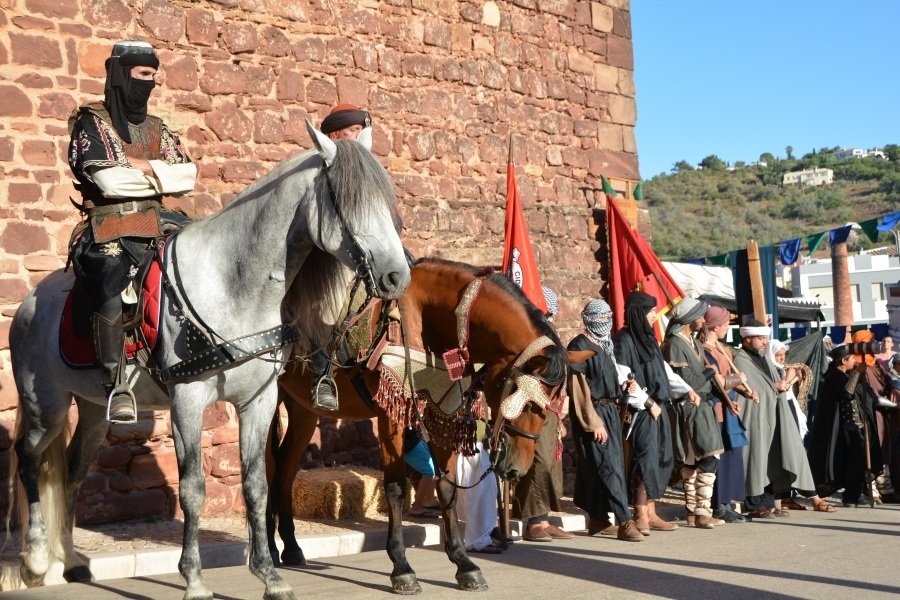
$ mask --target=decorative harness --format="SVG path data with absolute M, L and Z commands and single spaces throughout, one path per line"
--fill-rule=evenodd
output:
M 511 421 L 519 417 L 530 400 L 543 410 L 552 410 L 552 401 L 540 386 L 543 381 L 540 377 L 523 372 L 521 368 L 545 348 L 555 344 L 548 336 L 541 336 L 530 343 L 517 357 L 503 388 L 498 416 L 495 421 L 491 437 L 490 465 L 477 481 L 469 486 L 461 486 L 449 479 L 447 471 L 438 469 L 439 476 L 458 489 L 468 489 L 476 486 L 495 470 L 504 450 L 503 432 L 537 441 L 539 435 L 526 432 L 512 425 Z M 452 381 L 460 382 L 465 376 L 472 376 L 471 386 L 462 392 L 466 402 L 466 410 L 463 420 L 463 432 L 457 432 L 455 441 L 459 444 L 467 429 L 471 428 L 474 438 L 474 420 L 471 415 L 472 404 L 483 383 L 483 370 L 475 371 L 474 366 L 470 361 L 468 346 L 470 315 L 484 280 L 483 276 L 474 279 L 466 288 L 456 309 L 458 347 L 444 352 L 442 357 Z M 425 429 L 423 416 L 419 413 L 419 427 L 424 440 L 429 442 L 429 432 Z M 458 449 L 465 455 L 474 455 L 474 442 L 471 453 L 466 454 L 467 447 Z M 417 413 L 419 412 L 418 402 L 414 402 Z M 467 421 L 471 421 L 471 427 L 466 427 Z M 517 390 L 511 393 L 514 384 Z

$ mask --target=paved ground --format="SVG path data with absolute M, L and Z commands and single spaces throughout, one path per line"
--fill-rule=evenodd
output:
M 642 543 L 627 543 L 605 538 L 591 538 L 581 533 L 572 540 L 542 544 L 517 542 L 501 556 L 474 555 L 491 588 L 478 598 L 548 598 L 556 595 L 567 598 L 724 598 L 735 599 L 782 598 L 893 598 L 900 594 L 900 575 L 895 563 L 900 540 L 900 505 L 884 505 L 874 508 L 842 508 L 835 513 L 792 512 L 790 517 L 723 526 L 711 531 L 683 527 L 672 533 L 655 532 Z M 300 598 L 389 598 L 389 561 L 383 550 L 311 560 L 308 568 L 279 570 Z M 185 584 L 177 573 L 126 579 L 116 579 L 1 593 L 0 598 L 91 600 L 119 598 L 164 600 L 182 598 Z M 438 544 L 409 549 L 409 559 L 419 575 L 425 596 L 431 599 L 463 598 L 455 586 L 454 570 Z M 261 598 L 264 586 L 242 566 L 204 569 L 205 582 L 223 600 Z M 670 503 L 664 510 L 673 519 L 679 509 Z

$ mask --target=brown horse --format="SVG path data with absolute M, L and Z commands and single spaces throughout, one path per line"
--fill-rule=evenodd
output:
M 533 461 L 535 442 L 544 420 L 546 400 L 557 400 L 567 369 L 567 354 L 552 327 L 515 284 L 500 274 L 484 276 L 468 265 L 435 259 L 425 259 L 413 266 L 411 283 L 400 300 L 409 347 L 438 356 L 463 344 L 456 312 L 461 303 L 468 309 L 468 346 L 470 363 L 484 364 L 477 377 L 482 377 L 484 396 L 494 418 L 494 437 L 502 451 L 492 454 L 493 469 L 500 477 L 513 479 L 526 473 Z M 293 365 L 280 379 L 281 394 L 289 416 L 287 432 L 275 452 L 275 471 L 269 493 L 269 547 L 277 561 L 274 531 L 276 523 L 285 548 L 280 559 L 286 564 L 301 565 L 306 563 L 294 534 L 290 491 L 302 456 L 313 434 L 319 416 L 325 414 L 351 420 L 377 419 L 389 519 L 387 552 L 395 567 L 390 576 L 395 593 L 409 594 L 421 591 L 416 575 L 406 558 L 402 534 L 401 510 L 407 484 L 403 445 L 403 426 L 369 398 L 364 400 L 344 368 L 335 372 L 341 407 L 337 413 L 318 412 L 311 407 L 309 375 L 301 366 Z M 440 478 L 436 490 L 442 509 L 447 555 L 457 567 L 456 579 L 461 590 L 480 590 L 488 588 L 479 568 L 468 557 L 457 525 L 456 490 L 450 478 Z M 517 397 L 521 408 L 522 394 L 510 395 L 512 379 L 537 392 L 527 398 L 543 397 L 543 401 L 526 401 L 518 415 L 501 404 Z M 435 465 L 448 471 L 454 450 L 431 439 Z M 373 397 L 379 385 L 379 372 L 364 373 L 365 387 Z M 481 277 L 480 291 L 470 305 L 472 282 Z M 537 341 L 546 335 L 545 346 L 536 351 Z M 527 386 L 522 375 L 534 375 Z M 508 421 L 499 416 L 504 413 L 511 417 Z

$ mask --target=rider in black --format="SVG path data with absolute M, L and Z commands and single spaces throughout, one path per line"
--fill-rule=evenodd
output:
M 95 348 L 109 405 L 109 421 L 129 423 L 136 421 L 136 402 L 124 376 L 124 355 L 123 302 L 134 303 L 138 261 L 152 240 L 162 236 L 159 220 L 163 196 L 183 194 L 193 190 L 198 169 L 185 152 L 179 140 L 158 117 L 147 114 L 147 104 L 155 83 L 159 60 L 149 43 L 133 40 L 116 42 L 106 64 L 107 75 L 104 100 L 79 107 L 69 120 L 70 138 L 68 160 L 82 198 L 81 212 L 88 217 L 80 236 L 74 235 L 70 255 L 84 296 L 91 308 Z

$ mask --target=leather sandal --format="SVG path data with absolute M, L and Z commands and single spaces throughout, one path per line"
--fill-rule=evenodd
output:
M 824 512 L 828 513 L 837 512 L 837 510 L 835 507 L 825 500 L 820 499 L 819 502 L 813 502 L 813 510 L 817 512 Z
M 803 511 L 808 510 L 806 506 L 797 502 L 796 500 L 792 499 L 786 499 L 782 501 L 782 508 L 792 510 Z

